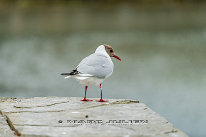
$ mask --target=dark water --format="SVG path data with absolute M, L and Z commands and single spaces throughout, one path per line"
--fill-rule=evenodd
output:
M 21 9 L 22 4 L 19 8 L 12 8 L 7 11 L 8 7 L 0 14 L 0 52 L 0 96 L 11 97 L 57 96 L 76 96 L 83 97 L 84 91 L 84 86 L 72 79 L 66 80 L 59 74 L 63 72 L 68 72 L 76 67 L 83 58 L 94 52 L 97 46 L 104 43 L 111 45 L 122 60 L 121 62 L 115 59 L 113 61 L 115 66 L 113 75 L 103 82 L 103 98 L 113 98 L 136 99 L 146 104 L 155 111 L 166 117 L 169 121 L 192 137 L 202 137 L 206 136 L 205 128 L 206 118 L 206 102 L 205 98 L 206 94 L 206 65 L 205 61 L 206 55 L 206 29 L 205 8 L 196 8 L 195 5 L 187 7 L 166 8 L 162 10 L 151 10 L 139 8 L 132 8 L 127 5 L 118 7 L 114 11 L 111 7 L 108 10 L 95 8 L 91 9 L 83 7 L 71 8 L 66 9 L 61 7 L 50 8 L 46 9 L 37 7 L 33 9 Z M 100 92 L 99 87 L 89 86 L 88 91 L 88 97 L 100 97 Z

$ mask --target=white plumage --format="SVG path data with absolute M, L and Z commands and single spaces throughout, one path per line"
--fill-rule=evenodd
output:
M 65 75 L 65 78 L 69 78 L 71 77 L 76 79 L 81 82 L 80 83 L 85 85 L 85 96 L 83 100 L 81 101 L 90 101 L 92 100 L 87 100 L 86 97 L 87 85 L 91 84 L 95 84 L 96 85 L 100 84 L 101 94 L 101 99 L 98 101 L 103 102 L 105 101 L 102 98 L 102 90 L 101 85 L 103 81 L 111 75 L 113 71 L 114 65 L 111 59 L 111 57 L 114 57 L 121 61 L 121 59 L 117 56 L 115 54 L 111 46 L 107 45 L 103 44 L 105 45 L 101 45 L 96 49 L 95 53 L 92 54 L 83 59 L 79 64 L 72 72 L 68 73 L 63 73 L 60 75 Z
M 83 59 L 80 63 L 76 68 L 77 71 L 81 73 L 76 75 L 72 75 L 70 76 L 76 79 L 81 83 L 85 85 L 93 84 L 97 85 L 101 83 L 112 74 L 114 66 L 112 61 L 110 57 L 106 51 L 104 45 L 100 45 L 96 50 L 95 53 L 94 53 Z M 69 78 L 68 76 L 64 78 Z

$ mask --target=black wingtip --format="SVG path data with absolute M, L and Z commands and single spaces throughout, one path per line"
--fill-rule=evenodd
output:
M 71 71 L 73 72 L 67 73 L 61 73 L 61 75 L 66 75 L 67 76 L 72 75 L 76 75 L 80 73 L 80 72 L 77 71 L 77 69 L 73 70 Z
M 59 75 L 70 75 L 70 73 L 62 73 Z

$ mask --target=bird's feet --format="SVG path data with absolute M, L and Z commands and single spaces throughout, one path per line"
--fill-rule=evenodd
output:
M 85 98 L 80 101 L 91 101 L 93 100 L 89 100 Z
M 108 101 L 101 99 L 99 100 L 96 101 L 98 102 L 108 102 Z

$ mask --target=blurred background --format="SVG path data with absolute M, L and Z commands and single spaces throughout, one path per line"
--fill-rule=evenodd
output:
M 121 62 L 115 59 L 113 61 L 115 66 L 113 75 L 103 83 L 103 98 L 130 99 L 136 99 L 144 103 L 173 123 L 175 127 L 179 128 L 192 137 L 206 137 L 205 127 L 206 119 L 206 98 L 206 65 L 205 61 L 206 55 L 206 2 L 202 0 L 130 0 L 126 1 L 122 0 L 31 0 L 0 0 L 0 97 L 23 97 L 46 96 L 73 96 L 83 97 L 84 93 L 84 86 L 72 79 L 65 80 L 59 73 L 68 72 L 75 68 L 82 59 L 93 52 L 101 44 L 108 44 L 112 46 L 117 54 L 122 60 Z M 100 97 L 100 92 L 99 87 L 89 85 L 87 97 Z

